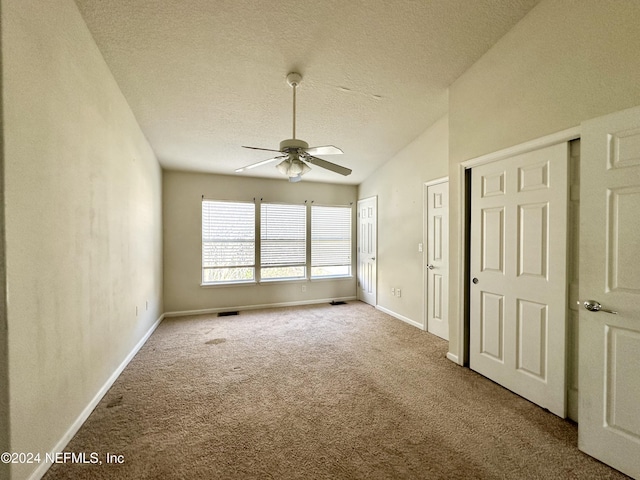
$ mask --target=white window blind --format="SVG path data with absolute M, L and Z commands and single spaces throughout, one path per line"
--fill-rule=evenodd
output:
M 352 260 L 351 256 L 352 248 L 351 237 L 352 223 L 352 207 L 330 206 L 311 206 L 311 277 L 346 276 L 351 275 L 351 268 Z
M 299 205 L 262 203 L 261 208 L 260 234 L 261 244 L 260 250 L 261 260 L 261 279 L 301 278 L 306 277 L 306 205 Z
M 254 203 L 202 200 L 202 284 L 250 281 L 255 280 L 255 207 Z

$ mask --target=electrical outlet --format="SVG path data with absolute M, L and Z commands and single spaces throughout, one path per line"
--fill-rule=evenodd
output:
M 392 286 L 391 291 L 392 296 L 395 296 L 396 294 L 395 288 L 393 287 Z
M 398 288 L 396 290 L 396 295 L 397 297 L 401 297 L 401 290 L 402 289 Z
M 301 287 L 301 291 L 304 292 L 306 292 L 307 291 L 307 287 L 304 283 Z
M 424 244 L 420 243 L 418 245 L 418 252 L 423 252 L 423 245 Z

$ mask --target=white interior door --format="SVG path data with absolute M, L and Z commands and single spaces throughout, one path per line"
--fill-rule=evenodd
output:
M 449 340 L 448 307 L 448 263 L 449 249 L 448 234 L 449 228 L 448 199 L 449 181 L 426 185 L 426 239 L 427 249 L 425 257 L 426 281 L 426 315 L 427 331 L 444 339 Z
M 582 307 L 579 316 L 579 448 L 587 453 L 633 477 L 640 478 L 640 107 L 585 122 L 582 127 L 580 254 L 580 302 L 591 300 L 601 303 L 601 311 L 589 311 Z M 616 315 L 604 310 L 618 311 Z
M 377 197 L 372 197 L 367 199 L 359 200 L 358 205 L 357 265 L 358 277 L 358 298 L 363 301 L 371 305 L 375 306 L 377 302 L 376 291 L 376 268 L 377 262 L 376 258 L 377 240 Z
M 566 415 L 565 356 L 567 302 L 567 176 L 569 149 L 566 142 L 473 168 L 471 201 L 470 330 L 470 367 L 516 393 L 562 417 Z

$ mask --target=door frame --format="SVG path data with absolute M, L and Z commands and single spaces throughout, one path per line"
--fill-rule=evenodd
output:
M 377 257 L 378 235 L 377 236 L 378 228 L 378 195 L 374 195 L 369 197 L 358 199 L 356 203 L 356 261 L 356 295 L 359 300 L 364 302 L 360 295 L 359 272 L 361 256 L 360 247 L 360 206 L 361 202 L 370 201 L 374 201 L 375 205 L 375 229 L 374 234 L 376 239 L 375 244 L 374 261 L 376 262 L 375 277 L 375 289 L 373 306 L 377 308 Z
M 422 245 L 423 261 L 423 281 L 422 290 L 424 298 L 422 304 L 422 330 L 428 331 L 428 297 L 427 293 L 428 277 L 427 267 L 428 259 L 427 255 L 428 251 L 428 199 L 427 195 L 429 187 L 431 186 L 449 182 L 449 177 L 447 176 L 424 182 L 423 187 L 423 241 Z M 447 212 L 449 209 L 447 205 Z
M 456 342 L 458 355 L 447 352 L 447 358 L 455 363 L 465 366 L 469 366 L 469 332 L 470 328 L 469 297 L 468 285 L 469 281 L 470 256 L 469 252 L 470 244 L 470 172 L 473 167 L 482 165 L 556 144 L 566 142 L 580 138 L 581 128 L 577 126 L 517 145 L 468 160 L 460 163 L 458 167 L 457 190 L 457 216 L 455 224 L 455 231 L 457 240 L 450 251 L 450 258 L 454 252 L 458 260 L 457 282 L 449 282 L 450 293 L 454 287 L 457 293 L 457 303 L 452 305 L 455 309 L 450 308 L 449 315 L 451 319 L 453 311 L 457 313 L 457 338 L 450 338 L 450 344 Z M 450 232 L 454 224 L 450 223 Z

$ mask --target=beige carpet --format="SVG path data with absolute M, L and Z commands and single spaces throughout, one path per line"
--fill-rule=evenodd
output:
M 453 478 L 502 479 L 601 479 L 627 478 L 577 450 L 577 425 L 558 418 L 471 371 L 446 360 L 447 343 L 357 301 L 343 306 L 324 305 L 242 312 L 232 317 L 201 316 L 166 319 L 147 342 L 67 447 L 66 451 L 121 454 L 125 464 L 80 465 L 55 464 L 44 479 L 426 479 Z

